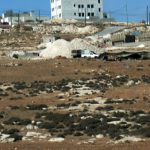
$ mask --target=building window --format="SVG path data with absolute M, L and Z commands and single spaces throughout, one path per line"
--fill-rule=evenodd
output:
M 92 3 L 91 8 L 94 8 L 94 5 Z
M 54 0 L 51 0 L 51 3 L 54 3 Z
M 74 13 L 74 16 L 76 16 L 76 13 Z
M 91 14 L 92 18 L 94 16 L 94 12 L 92 12 Z
M 82 3 L 81 7 L 84 8 L 84 5 Z
M 80 4 L 79 6 L 78 4 L 78 8 L 81 8 Z
M 61 9 L 61 5 L 60 6 L 59 4 L 58 9 Z
M 88 11 L 88 15 L 90 18 L 91 15 Z
M 82 13 L 82 17 L 84 17 L 84 13 Z
M 90 8 L 90 5 L 88 3 L 87 8 Z
M 52 11 L 54 11 L 54 8 L 52 8 Z
M 100 0 L 98 0 L 98 3 L 100 3 Z
M 61 14 L 59 14 L 59 17 L 61 17 Z
M 81 17 L 81 13 L 79 13 L 79 17 Z
M 74 4 L 74 7 L 76 7 L 76 4 Z
M 99 12 L 101 12 L 101 8 L 99 8 Z

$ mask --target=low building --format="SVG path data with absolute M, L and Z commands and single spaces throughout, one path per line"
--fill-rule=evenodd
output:
M 150 41 L 150 32 L 146 32 L 148 33 L 143 33 L 138 37 L 139 41 L 139 42 Z
M 136 38 L 135 39 L 135 35 L 126 34 L 123 33 L 117 34 L 112 35 L 111 39 L 112 37 L 112 45 L 117 45 L 125 43 L 130 43 L 135 42 Z
M 40 20 L 41 21 L 45 21 L 49 20 L 49 18 L 44 16 L 40 16 L 40 17 L 38 16 L 33 12 L 15 13 L 11 12 L 8 13 L 8 12 L 2 14 L 1 22 L 4 23 L 9 23 L 7 24 L 11 25 L 19 23 L 31 22 L 35 22 Z

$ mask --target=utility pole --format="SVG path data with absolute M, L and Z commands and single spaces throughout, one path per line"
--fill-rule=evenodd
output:
M 128 10 L 128 6 L 126 1 L 126 18 L 127 26 L 128 26 L 129 21 Z
M 112 17 L 112 13 L 113 12 L 109 11 L 109 16 L 110 20 Z
M 147 20 L 146 24 L 147 22 L 147 26 L 149 23 L 149 8 L 147 4 L 146 12 L 146 16 Z
M 149 26 L 150 24 L 150 11 L 149 13 Z
M 85 10 L 85 27 L 86 25 L 86 16 L 87 18 L 86 11 L 86 7 Z
M 12 20 L 13 16 L 13 12 L 12 10 L 10 14 L 11 20 L 11 28 L 12 26 Z
M 18 26 L 20 23 L 20 12 L 18 12 Z
M 41 13 L 39 9 L 39 20 L 40 22 Z

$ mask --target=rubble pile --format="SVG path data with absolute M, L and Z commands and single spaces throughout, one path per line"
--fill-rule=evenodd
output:
M 63 25 L 41 25 L 33 26 L 33 31 L 42 33 L 43 34 L 50 34 L 54 33 L 52 34 L 56 33 L 67 34 L 82 35 L 91 35 L 96 33 L 100 30 L 96 27 L 91 25 L 89 25 L 85 27 L 79 27 L 75 25 L 61 24 Z
M 75 38 L 77 39 L 73 39 L 71 42 L 72 46 L 73 44 L 73 49 L 71 50 L 82 49 L 87 49 L 98 52 L 99 50 L 99 48 L 89 42 L 89 41 L 85 39 Z
M 89 36 L 85 37 L 85 40 L 89 43 L 95 46 L 100 48 L 101 47 L 105 46 L 104 45 L 105 38 L 103 38 L 97 35 L 91 35 L 93 36 Z
M 48 58 L 54 58 L 59 56 L 69 58 L 71 58 L 71 48 L 72 50 L 70 43 L 66 41 L 61 39 L 62 40 L 58 40 L 53 43 L 51 43 L 47 44 L 47 48 L 43 50 L 40 54 L 41 57 Z
M 66 41 L 67 40 L 59 39 L 61 40 L 56 40 L 56 41 L 52 43 L 48 43 L 47 46 L 47 48 L 43 50 L 42 51 L 40 54 L 41 57 L 46 58 L 54 58 L 59 56 L 69 58 L 73 57 L 71 56 L 71 52 L 72 50 L 81 49 L 87 49 L 92 50 L 97 52 L 98 50 L 98 48 L 92 45 L 85 40 L 81 39 L 75 39 L 70 42 Z
M 93 34 L 99 31 L 99 29 L 93 26 L 88 26 L 81 28 L 82 27 L 77 27 L 73 25 L 70 25 L 66 26 L 62 32 L 63 33 L 78 34 Z

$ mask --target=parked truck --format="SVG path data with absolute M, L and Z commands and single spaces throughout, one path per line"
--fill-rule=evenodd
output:
M 72 52 L 71 53 L 73 58 L 98 58 L 99 56 L 99 55 L 95 53 L 96 52 L 89 50 L 85 49 L 83 50 L 72 50 Z

